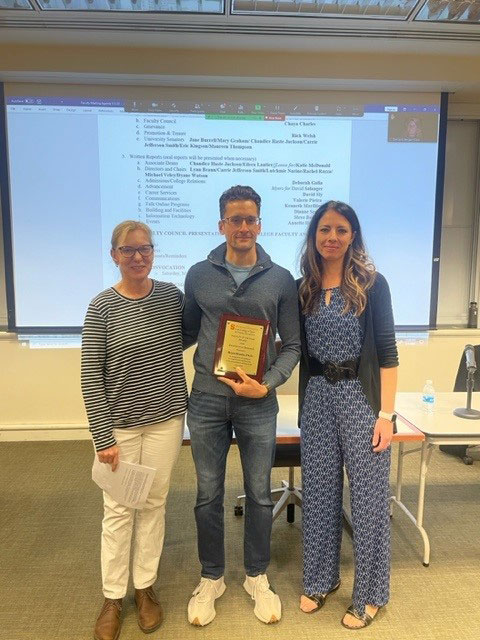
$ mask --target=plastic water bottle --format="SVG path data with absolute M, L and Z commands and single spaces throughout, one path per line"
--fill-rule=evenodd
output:
M 428 413 L 432 413 L 434 409 L 435 399 L 435 391 L 433 385 L 432 380 L 426 380 L 426 383 L 423 389 L 422 398 L 422 405 L 424 410 Z

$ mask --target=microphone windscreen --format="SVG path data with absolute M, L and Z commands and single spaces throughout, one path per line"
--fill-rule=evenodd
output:
M 466 366 L 468 371 L 476 371 L 476 365 L 475 354 L 473 345 L 469 344 L 465 346 L 465 350 Z

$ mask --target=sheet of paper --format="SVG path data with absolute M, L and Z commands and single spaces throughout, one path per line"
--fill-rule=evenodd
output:
M 156 471 L 156 469 L 142 465 L 121 461 L 114 473 L 112 470 L 110 464 L 101 463 L 95 455 L 92 471 L 92 479 L 99 487 L 105 491 L 120 504 L 133 508 L 140 509 L 144 506 L 150 490 Z

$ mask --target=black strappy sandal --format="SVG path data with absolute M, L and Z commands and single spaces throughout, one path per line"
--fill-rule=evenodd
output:
M 371 624 L 377 616 L 381 606 L 378 606 L 376 613 L 372 616 L 366 612 L 363 615 L 358 612 L 352 604 L 347 610 L 344 615 L 341 621 L 342 626 L 348 629 L 353 630 L 363 629 Z M 347 614 L 351 615 L 364 623 L 360 626 L 353 626 L 347 625 L 344 621 L 344 619 Z
M 327 596 L 331 594 L 336 591 L 339 587 L 342 581 L 339 581 L 332 589 L 325 593 L 314 594 L 310 595 L 304 594 L 302 595 L 316 604 L 316 607 L 309 611 L 305 611 L 301 608 L 301 612 L 310 614 L 316 612 L 324 606 Z

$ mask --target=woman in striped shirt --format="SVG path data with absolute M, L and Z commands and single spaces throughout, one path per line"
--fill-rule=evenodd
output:
M 113 230 L 111 255 L 121 274 L 120 281 L 94 298 L 89 305 L 84 324 L 82 343 L 82 388 L 89 424 L 98 458 L 116 470 L 119 460 L 153 466 L 157 471 L 145 507 L 137 511 L 133 551 L 133 578 L 139 626 L 146 634 L 159 627 L 163 617 L 162 610 L 152 586 L 155 582 L 164 539 L 165 505 L 171 474 L 182 443 L 187 397 L 183 360 L 181 324 L 183 294 L 172 284 L 156 281 L 149 277 L 153 262 L 154 250 L 151 230 L 147 225 L 134 221 L 124 221 Z M 101 556 L 104 603 L 95 625 L 95 640 L 115 640 L 120 633 L 122 600 L 126 593 L 129 574 L 129 559 L 135 510 L 119 504 L 104 492 L 104 515 L 102 529 Z

